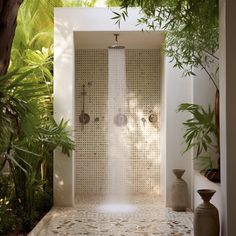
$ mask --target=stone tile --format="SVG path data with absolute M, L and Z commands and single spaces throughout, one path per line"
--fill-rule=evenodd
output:
M 193 235 L 193 228 L 192 224 L 193 216 L 192 212 L 188 211 L 184 212 L 174 212 L 169 208 L 165 208 L 163 202 L 159 199 L 137 198 L 133 200 L 136 210 L 132 212 L 101 212 L 98 210 L 99 204 L 99 200 L 95 200 L 87 198 L 83 198 L 75 208 L 53 208 L 49 214 L 51 218 L 38 235 L 39 236 L 51 236 L 56 235 L 58 236 L 71 235 L 112 236 L 152 236 L 156 235 L 163 236 L 181 236 L 185 235 L 188 236 Z

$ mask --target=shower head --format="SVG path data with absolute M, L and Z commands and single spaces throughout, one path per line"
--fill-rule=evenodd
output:
M 107 48 L 112 49 L 124 49 L 125 47 L 124 46 L 116 45 L 112 45 Z
M 115 38 L 115 43 L 107 48 L 114 49 L 123 49 L 126 47 L 118 45 L 118 38 L 119 34 L 114 34 Z

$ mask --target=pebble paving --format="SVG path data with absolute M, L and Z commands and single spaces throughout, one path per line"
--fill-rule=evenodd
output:
M 101 236 L 161 236 L 181 236 L 185 235 L 189 236 L 193 236 L 193 214 L 191 211 L 181 212 L 177 212 L 173 211 L 169 208 L 164 207 L 164 203 L 158 198 L 151 198 L 143 197 L 135 198 L 132 202 L 136 210 L 131 212 L 101 212 L 99 209 L 99 204 L 101 204 L 101 200 L 92 199 L 87 197 L 81 197 L 79 203 L 73 208 L 53 208 L 48 215 L 48 221 L 38 235 L 39 236 L 51 236 L 78 235 Z

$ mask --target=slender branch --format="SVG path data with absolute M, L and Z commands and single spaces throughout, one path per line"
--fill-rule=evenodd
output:
M 5 166 L 7 159 L 5 156 L 6 155 L 1 156 L 4 158 L 3 162 L 1 163 L 0 172 L 2 171 Z
M 4 156 L 3 154 L 4 160 L 0 168 L 0 171 L 2 171 L 7 161 L 8 161 L 8 164 L 10 162 L 9 157 L 8 159 L 7 155 L 11 155 L 10 154 L 12 147 L 13 133 L 11 133 L 9 140 L 8 147 L 7 148 L 7 152 L 5 152 Z
M 9 140 L 9 142 L 7 150 L 7 154 L 10 155 L 10 154 L 12 147 L 13 133 L 11 132 Z
M 205 72 L 206 72 L 210 79 L 213 83 L 216 89 L 218 90 L 219 89 L 215 81 L 214 82 L 214 78 L 212 76 L 203 64 L 200 62 L 200 64 L 202 68 L 202 70 L 203 68 Z
M 218 57 L 206 50 L 203 50 L 205 53 L 217 60 L 219 60 L 219 57 Z

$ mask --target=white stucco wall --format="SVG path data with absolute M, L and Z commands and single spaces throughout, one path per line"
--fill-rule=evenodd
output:
M 110 31 L 114 32 L 125 31 L 136 31 L 142 29 L 142 25 L 137 27 L 137 21 L 138 9 L 130 9 L 126 22 L 122 22 L 120 29 L 111 19 L 112 15 L 112 10 L 103 8 L 59 8 L 55 10 L 55 36 L 54 40 L 55 44 L 55 73 L 54 100 L 55 116 L 56 120 L 63 118 L 70 121 L 70 129 L 74 130 L 74 71 L 74 54 L 73 31 Z M 187 169 L 184 178 L 189 186 L 189 195 L 191 195 L 192 169 L 191 152 L 182 157 L 181 153 L 184 147 L 181 146 L 183 133 L 181 121 L 186 118 L 186 114 L 176 113 L 177 106 L 183 102 L 191 102 L 192 96 L 192 81 L 188 78 L 182 78 L 182 72 L 177 69 L 173 69 L 173 65 L 169 63 L 167 57 L 164 62 L 164 77 L 162 82 L 163 90 L 162 103 L 165 106 L 162 111 L 162 130 L 166 131 L 163 137 L 161 149 L 162 161 L 162 187 L 166 185 L 166 188 L 162 190 L 167 206 L 171 205 L 170 198 L 170 191 L 171 185 L 174 180 L 174 176 L 171 170 L 174 168 L 182 168 Z M 74 157 L 70 158 L 64 156 L 59 152 L 55 152 L 54 161 L 54 205 L 63 206 L 73 206 L 74 202 Z
M 55 11 L 54 41 L 54 78 L 55 76 L 54 85 L 54 117 L 58 123 L 62 118 L 69 121 L 69 125 L 68 129 L 71 131 L 72 139 L 74 135 L 74 53 L 73 32 L 73 28 L 76 27 L 76 22 L 71 20 L 67 20 L 68 16 L 66 15 L 60 14 L 60 11 Z M 63 206 L 73 206 L 74 202 L 74 170 L 73 166 L 74 160 L 74 153 L 73 151 L 71 157 L 67 157 L 60 152 L 60 150 L 56 150 L 54 153 L 54 194 L 54 205 Z
M 166 205 L 171 207 L 171 186 L 175 179 L 172 169 L 185 169 L 186 171 L 183 176 L 183 179 L 187 182 L 189 191 L 189 207 L 193 204 L 191 203 L 192 189 L 192 152 L 190 151 L 182 155 L 182 153 L 185 147 L 183 143 L 183 132 L 184 132 L 182 124 L 183 121 L 189 118 L 189 114 L 185 113 L 177 113 L 176 111 L 178 106 L 182 103 L 191 103 L 192 99 L 192 79 L 188 77 L 182 77 L 183 72 L 177 68 L 173 68 L 173 63 L 169 63 L 170 59 L 166 57 L 164 63 L 164 81 L 163 87 L 164 91 L 164 108 L 165 116 L 164 123 L 165 137 L 163 150 L 165 153 L 165 174 L 166 190 Z
M 208 76 L 205 71 L 199 68 L 194 71 L 196 75 L 193 79 L 193 103 L 201 105 L 208 110 L 208 106 L 211 105 L 212 110 L 213 109 L 215 105 L 215 95 L 216 89 L 212 82 L 210 81 Z M 201 198 L 197 192 L 198 189 L 212 189 L 216 190 L 216 192 L 213 197 L 211 201 L 217 208 L 219 210 L 220 218 L 222 214 L 222 201 L 221 184 L 219 183 L 216 184 L 210 181 L 202 175 L 197 171 L 194 171 L 194 189 L 193 187 L 194 195 L 194 208 L 198 206 L 202 202 Z M 217 64 L 214 68 L 214 65 L 211 70 L 213 74 L 217 68 Z M 216 81 L 217 83 L 218 85 L 218 81 Z
M 216 90 L 213 84 L 209 78 L 205 71 L 199 68 L 200 69 L 195 69 L 194 72 L 197 75 L 193 77 L 193 102 L 197 104 L 201 105 L 205 108 L 208 108 L 208 105 L 211 105 L 212 110 L 213 109 L 215 104 L 214 105 L 215 99 L 215 92 Z M 213 68 L 211 73 L 215 72 L 215 69 L 217 68 Z M 218 81 L 216 81 L 217 83 L 218 85 Z

